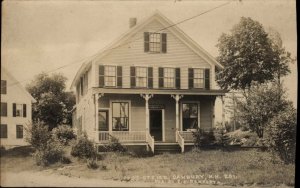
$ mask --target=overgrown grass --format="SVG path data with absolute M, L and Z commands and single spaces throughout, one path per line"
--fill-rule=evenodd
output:
M 86 161 L 71 157 L 72 164 L 62 164 L 50 167 L 53 173 L 70 176 L 84 178 L 112 179 L 122 181 L 136 181 L 155 182 L 160 176 L 172 179 L 175 177 L 185 178 L 186 176 L 199 175 L 208 178 L 211 176 L 218 178 L 212 178 L 224 185 L 279 185 L 284 184 L 290 186 L 294 185 L 295 173 L 295 169 L 294 165 L 286 165 L 269 153 L 252 149 L 245 151 L 238 151 L 230 152 L 215 150 L 200 151 L 198 150 L 180 154 L 163 154 L 145 158 L 139 157 L 134 157 L 130 154 L 109 152 L 102 154 L 102 159 L 97 161 L 99 168 L 92 170 L 87 167 Z M 16 165 L 11 158 L 10 163 L 5 165 L 7 169 L 18 169 L 20 165 Z M 26 170 L 33 169 L 29 166 L 34 164 L 34 162 L 28 162 L 31 158 L 26 157 L 21 163 L 27 165 Z M 0 160 L 6 160 L 11 157 L 7 156 L 3 156 Z M 144 178 L 154 176 L 154 179 Z M 26 169 L 22 168 L 21 171 Z M 204 182 L 203 184 L 208 184 Z

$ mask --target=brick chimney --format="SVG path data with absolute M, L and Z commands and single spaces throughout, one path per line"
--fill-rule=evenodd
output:
M 131 28 L 135 26 L 137 22 L 137 18 L 130 18 L 129 21 L 129 28 Z

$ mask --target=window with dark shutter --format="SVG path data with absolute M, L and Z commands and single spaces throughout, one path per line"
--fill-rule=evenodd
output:
M 175 82 L 175 85 L 177 89 L 180 89 L 180 68 L 176 68 L 175 78 L 176 76 L 175 80 L 176 78 Z
M 135 67 L 130 67 L 130 79 L 131 87 L 135 87 L 136 85 L 136 79 L 135 74 L 136 76 L 135 71 Z
M 159 72 L 159 88 L 163 88 L 163 82 L 164 76 L 164 72 L 162 67 L 160 67 L 158 68 Z
M 166 33 L 162 33 L 161 36 L 162 40 L 160 41 L 162 42 L 161 45 L 162 45 L 161 50 L 162 53 L 166 53 L 167 51 L 167 34 Z
M 205 69 L 205 89 L 210 89 L 210 69 Z
M 26 117 L 27 115 L 27 113 L 26 104 L 23 104 L 23 117 Z
M 117 85 L 118 87 L 122 87 L 122 67 L 121 66 L 117 66 Z
M 148 88 L 153 88 L 153 68 L 152 67 L 148 67 Z
M 0 127 L 0 138 L 7 138 L 7 125 L 5 124 L 1 124 Z
M 144 52 L 149 52 L 149 32 L 145 32 L 144 35 Z
M 99 87 L 102 87 L 100 88 L 104 87 L 104 67 L 105 66 L 101 65 L 99 67 Z
M 1 94 L 7 94 L 7 81 L 5 80 L 1 80 Z
M 16 103 L 13 103 L 13 117 L 16 117 Z
M 194 76 L 193 70 L 194 69 L 190 68 L 188 70 L 188 85 L 190 89 L 193 88 L 193 74 Z
M 1 116 L 6 117 L 7 115 L 7 103 L 3 102 L 1 102 Z

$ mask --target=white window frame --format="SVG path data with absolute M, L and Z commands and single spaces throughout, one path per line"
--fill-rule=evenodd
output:
M 16 117 L 23 117 L 24 112 L 23 111 L 23 104 L 20 104 L 16 103 Z M 19 109 L 20 113 L 18 115 L 18 107 L 21 107 L 21 109 Z
M 104 65 L 104 86 L 107 87 L 117 87 L 117 66 L 115 65 Z M 115 75 L 113 76 L 107 75 L 107 68 L 108 68 L 110 67 L 114 67 L 115 71 Z M 114 86 L 110 85 L 105 84 L 107 83 L 106 79 L 108 78 L 106 77 L 114 77 L 115 79 L 114 85 L 112 85 Z
M 152 53 L 161 53 L 161 46 L 162 44 L 161 33 L 153 32 L 149 32 L 149 52 Z M 159 47 L 160 48 L 155 47 L 155 48 L 151 45 L 158 45 Z M 154 40 L 153 42 L 154 37 L 155 39 L 159 39 L 158 40 Z M 159 49 L 158 51 L 153 49 Z M 158 36 L 160 37 L 157 37 Z
M 129 128 L 128 126 L 128 132 L 132 131 L 131 130 L 131 100 L 110 100 L 109 115 L 109 131 L 112 132 L 113 130 L 113 126 L 112 122 L 113 118 L 113 108 L 112 103 L 114 103 L 119 102 L 117 103 L 127 102 L 128 104 L 128 109 L 129 107 L 128 112 L 129 113 L 128 116 L 129 119 L 128 122 L 129 120 L 128 124 Z
M 183 120 L 183 116 L 182 112 L 183 108 L 183 104 L 188 104 L 186 103 L 192 104 L 190 103 L 195 104 L 199 105 L 198 106 L 198 128 L 201 128 L 200 121 L 200 113 L 201 115 L 200 110 L 201 110 L 200 105 L 200 101 L 181 101 L 180 104 L 180 109 L 179 107 L 180 113 L 180 124 L 179 122 L 180 126 L 180 131 L 183 131 L 183 122 L 182 124 Z
M 206 88 L 205 87 L 205 69 L 203 68 L 193 68 L 193 88 L 202 89 Z M 195 71 L 197 70 L 201 70 L 202 71 L 202 75 L 203 77 L 202 78 L 198 77 L 196 79 L 195 74 L 196 76 Z M 195 80 L 202 80 L 202 87 L 196 87 L 195 84 Z
M 144 66 L 135 66 L 135 81 L 136 83 L 135 84 L 137 88 L 147 88 L 148 86 L 148 67 Z M 146 69 L 146 77 L 138 76 L 137 73 L 139 68 L 143 68 Z M 146 78 L 146 85 L 144 86 L 138 86 L 138 78 Z
M 163 67 L 163 88 L 175 88 L 176 86 L 176 68 L 174 67 Z M 171 79 L 171 77 L 166 77 L 165 74 L 165 70 L 167 69 L 172 69 L 174 71 L 173 74 L 173 86 L 169 87 L 166 87 L 165 83 L 165 79 Z

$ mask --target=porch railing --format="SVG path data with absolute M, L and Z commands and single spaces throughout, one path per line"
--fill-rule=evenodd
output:
M 194 140 L 193 132 L 191 131 L 179 131 L 180 135 L 183 137 L 186 142 L 193 142 Z
M 146 141 L 150 147 L 151 150 L 154 154 L 154 141 L 155 143 L 154 138 L 155 137 L 151 136 L 151 135 L 148 131 L 146 134 Z
M 185 143 L 184 139 L 180 133 L 180 131 L 176 131 L 176 135 L 177 141 L 179 145 L 181 147 L 181 151 L 183 154 L 184 150 L 184 141 Z
M 121 142 L 146 142 L 146 138 L 145 131 L 111 131 L 113 132 L 105 131 L 100 131 L 98 132 L 99 138 L 99 142 L 102 143 L 108 142 L 111 138 L 111 137 L 115 137 L 116 138 Z

